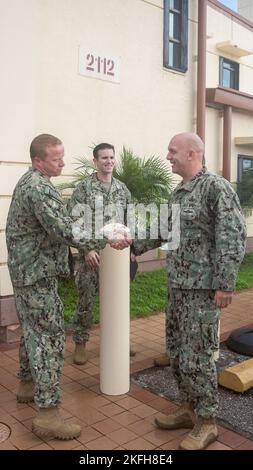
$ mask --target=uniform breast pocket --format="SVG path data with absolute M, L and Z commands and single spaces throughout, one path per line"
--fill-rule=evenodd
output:
M 200 207 L 199 205 L 196 205 L 192 206 L 185 206 L 181 207 L 181 225 L 182 235 L 184 238 L 195 239 L 195 241 L 202 238 L 201 237 L 201 231 L 198 225 L 199 218 L 200 214 Z
M 202 232 L 198 224 L 199 220 L 200 210 L 200 205 L 189 205 L 181 207 L 181 256 L 182 260 L 189 264 L 194 272 L 195 270 L 199 271 L 199 266 L 203 263 L 202 256 L 202 252 L 201 248 L 202 242 Z
M 193 221 L 198 219 L 200 214 L 201 207 L 199 204 L 196 204 L 192 205 L 182 205 L 181 208 L 181 218 L 184 222 L 185 221 L 193 222 Z

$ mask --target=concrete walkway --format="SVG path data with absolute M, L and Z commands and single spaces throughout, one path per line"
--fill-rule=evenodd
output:
M 160 412 L 167 413 L 176 408 L 175 404 L 133 384 L 129 393 L 119 396 L 110 396 L 101 394 L 99 387 L 99 328 L 94 328 L 88 345 L 89 355 L 89 361 L 83 367 L 72 364 L 73 345 L 71 337 L 67 337 L 66 358 L 62 378 L 63 399 L 62 404 L 62 413 L 65 418 L 71 421 L 80 423 L 82 427 L 82 433 L 80 437 L 72 441 L 42 440 L 34 435 L 31 430 L 31 424 L 37 408 L 33 405 L 17 404 L 16 399 L 16 393 L 18 382 L 16 375 L 18 368 L 18 344 L 8 345 L 0 344 L 0 423 L 6 423 L 12 430 L 9 438 L 0 444 L 0 449 L 29 449 L 33 450 L 42 449 L 108 450 L 117 449 L 148 450 L 155 449 L 173 450 L 177 448 L 187 430 L 164 431 L 156 428 L 153 423 L 155 418 Z M 131 321 L 131 343 L 137 352 L 136 356 L 131 359 L 131 372 L 138 371 L 152 366 L 154 358 L 164 351 L 164 313 Z M 231 331 L 242 326 L 253 324 L 253 288 L 235 295 L 232 305 L 222 312 L 221 329 L 221 339 L 225 339 Z M 253 450 L 253 441 L 246 438 L 223 427 L 219 427 L 219 437 L 217 441 L 209 446 L 208 450 Z

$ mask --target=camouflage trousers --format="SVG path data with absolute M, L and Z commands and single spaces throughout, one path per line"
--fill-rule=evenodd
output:
M 213 417 L 217 414 L 218 406 L 218 395 L 217 372 L 214 357 L 214 353 L 219 347 L 218 331 L 220 311 L 214 303 L 214 299 L 215 291 L 209 290 L 192 290 L 170 289 L 166 323 L 166 334 L 168 353 L 171 359 L 172 368 L 178 385 L 181 401 L 191 402 L 195 408 L 197 415 L 205 417 Z
M 74 328 L 73 338 L 74 342 L 79 343 L 84 343 L 88 341 L 89 337 L 89 332 L 92 325 L 92 311 L 97 298 L 99 287 L 99 273 L 98 269 L 89 267 L 87 263 L 81 263 L 80 261 L 75 278 L 75 281 L 78 293 L 78 303 L 73 322 Z
M 18 288 L 14 287 L 14 293 L 17 310 L 22 330 L 19 355 L 20 357 L 20 365 L 19 378 L 24 381 L 34 380 L 35 384 L 35 403 L 40 407 L 48 407 L 57 405 L 60 401 L 60 391 L 59 380 L 64 360 L 65 334 L 64 325 L 63 306 L 58 294 L 58 283 L 57 278 L 50 278 L 40 280 L 33 285 Z

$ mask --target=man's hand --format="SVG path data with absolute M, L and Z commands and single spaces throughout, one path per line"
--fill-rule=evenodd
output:
M 87 264 L 91 267 L 95 268 L 99 266 L 99 263 L 100 259 L 99 255 L 95 250 L 92 250 L 85 256 L 85 260 Z
M 127 234 L 125 234 L 120 236 L 115 239 L 109 239 L 108 242 L 112 248 L 116 249 L 117 250 L 121 250 L 128 247 L 132 244 L 132 239 L 128 237 L 130 236 Z
M 225 308 L 232 302 L 233 292 L 231 291 L 221 291 L 217 290 L 215 294 L 215 304 L 220 308 Z
M 121 250 L 128 247 L 132 242 L 132 241 L 129 228 L 119 223 L 113 223 L 115 222 L 107 224 L 103 228 L 103 235 L 107 238 L 107 242 L 109 243 L 111 247 L 117 250 Z

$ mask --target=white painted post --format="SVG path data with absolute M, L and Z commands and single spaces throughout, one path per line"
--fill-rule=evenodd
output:
M 119 395 L 127 393 L 130 387 L 130 360 L 129 356 L 130 346 L 130 300 L 129 290 L 130 286 L 129 263 L 130 256 L 128 247 L 121 251 L 116 250 L 107 245 L 105 249 L 100 252 L 100 266 L 99 270 L 100 284 L 100 388 L 102 393 L 110 395 Z

